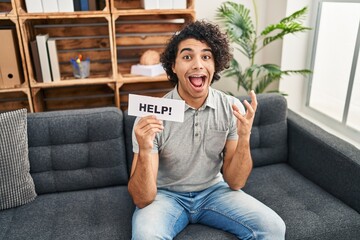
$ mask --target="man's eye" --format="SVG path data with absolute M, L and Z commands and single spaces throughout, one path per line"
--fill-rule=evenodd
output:
M 212 56 L 207 55 L 203 56 L 204 61 L 205 60 L 208 60 L 212 58 L 210 57 Z
M 183 58 L 183 59 L 188 60 L 192 59 L 191 58 L 191 56 L 187 55 L 186 54 Z

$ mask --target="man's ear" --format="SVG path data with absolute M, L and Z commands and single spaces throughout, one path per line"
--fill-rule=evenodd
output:
M 173 73 L 177 74 L 176 73 L 175 68 L 175 63 L 172 64 L 172 69 Z

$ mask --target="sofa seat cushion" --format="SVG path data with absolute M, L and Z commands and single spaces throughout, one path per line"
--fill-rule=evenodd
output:
M 80 240 L 99 239 L 103 240 L 126 239 L 131 239 L 131 219 L 134 208 L 126 186 L 112 187 L 78 191 L 47 194 L 40 195 L 32 202 L 23 206 L 2 211 L 0 215 L 0 239 L 14 240 L 15 239 L 39 239 L 48 240 L 59 239 Z
M 199 224 L 190 224 L 181 232 L 180 232 L 178 236 L 173 239 L 178 240 L 228 240 L 236 240 L 237 238 L 233 235 L 229 233 L 219 230 L 206 226 Z
M 252 173 L 244 190 L 248 193 L 264 203 L 278 213 L 283 219 L 287 226 L 286 239 L 320 239 L 357 239 L 360 235 L 360 214 L 301 175 L 287 164 L 276 164 L 255 168 Z
M 54 111 L 28 114 L 29 158 L 31 167 L 30 172 L 34 180 L 36 191 L 39 195 L 46 193 L 80 190 L 121 185 L 127 185 L 128 177 L 126 158 L 125 142 L 123 130 L 123 115 L 121 111 L 114 107 L 106 107 L 106 108 Z

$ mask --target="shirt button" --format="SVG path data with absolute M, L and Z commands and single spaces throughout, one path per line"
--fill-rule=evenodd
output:
M 194 135 L 197 137 L 200 135 L 197 133 Z
M 195 123 L 195 126 L 198 126 L 198 123 Z

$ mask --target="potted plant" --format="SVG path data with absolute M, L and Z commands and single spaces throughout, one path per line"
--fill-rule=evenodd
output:
M 230 42 L 235 43 L 236 47 L 249 61 L 249 66 L 243 68 L 234 58 L 230 63 L 230 68 L 224 71 L 224 75 L 228 77 L 236 76 L 237 80 L 237 85 L 238 91 L 241 87 L 246 91 L 254 90 L 256 94 L 265 92 L 267 87 L 273 82 L 278 81 L 285 75 L 298 74 L 306 75 L 312 72 L 308 69 L 294 70 L 282 70 L 278 65 L 270 63 L 264 64 L 255 64 L 255 57 L 257 53 L 274 41 L 282 39 L 285 35 L 300 32 L 304 32 L 311 29 L 302 25 L 302 21 L 307 12 L 307 6 L 289 16 L 284 18 L 278 23 L 269 25 L 258 34 L 257 19 L 257 10 L 255 0 L 253 0 L 254 11 L 256 20 L 255 25 L 250 15 L 250 10 L 243 5 L 229 1 L 223 3 L 217 10 L 217 18 L 223 25 L 229 37 Z

